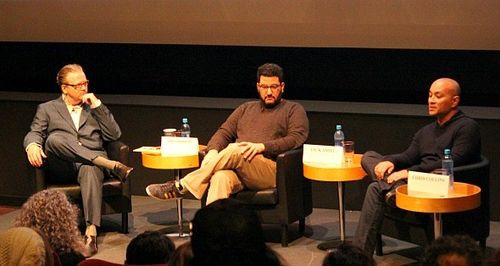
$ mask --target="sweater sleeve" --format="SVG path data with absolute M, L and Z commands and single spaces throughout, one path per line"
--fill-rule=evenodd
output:
M 287 124 L 287 134 L 283 137 L 272 140 L 266 141 L 263 143 L 265 147 L 265 155 L 273 157 L 283 152 L 300 147 L 305 142 L 308 137 L 309 129 L 309 124 L 308 120 L 307 115 L 303 107 L 297 103 L 293 103 L 288 111 L 287 117 L 287 121 L 282 121 Z

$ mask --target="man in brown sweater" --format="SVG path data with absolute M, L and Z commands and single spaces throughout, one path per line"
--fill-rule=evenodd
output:
M 300 147 L 308 137 L 309 129 L 308 119 L 305 110 L 300 104 L 282 99 L 285 86 L 282 68 L 276 64 L 268 63 L 258 67 L 256 87 L 261 100 L 247 102 L 238 107 L 220 127 L 207 144 L 207 153 L 203 160 L 199 169 L 187 175 L 178 182 L 173 180 L 162 184 L 151 184 L 146 189 L 147 194 L 154 198 L 161 199 L 168 199 L 177 198 L 188 192 L 200 200 L 208 188 L 207 204 L 219 199 L 227 198 L 232 194 L 245 189 L 258 190 L 276 187 L 276 156 L 283 152 Z

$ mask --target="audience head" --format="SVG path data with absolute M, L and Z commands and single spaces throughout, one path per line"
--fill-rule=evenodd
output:
M 422 261 L 422 265 L 429 266 L 437 265 L 438 266 L 446 265 L 463 266 L 471 266 L 482 265 L 483 261 L 482 252 L 480 248 L 473 239 L 465 235 L 456 235 L 452 236 L 443 236 L 433 241 L 426 249 Z
M 184 243 L 177 247 L 174 253 L 171 257 L 168 263 L 169 266 L 189 266 L 193 257 L 192 247 L 190 241 L 188 241 Z
M 23 204 L 19 214 L 14 221 L 14 225 L 28 227 L 36 230 L 45 236 L 56 253 L 66 253 L 76 251 L 80 252 L 84 250 L 83 240 L 78 229 L 78 217 L 79 211 L 77 207 L 69 202 L 65 194 L 59 191 L 52 189 L 46 189 L 34 194 Z
M 54 265 L 58 265 L 57 255 L 54 254 L 52 248 L 43 235 L 33 229 L 26 227 L 14 227 L 0 233 L 0 265 L 44 265 L 49 266 Z
M 372 256 L 360 248 L 356 246 L 348 244 L 342 244 L 334 249 L 330 250 L 323 260 L 323 266 L 334 266 L 338 265 L 355 266 L 372 266 L 376 265 L 376 263 Z
M 283 81 L 283 69 L 279 65 L 271 63 L 266 63 L 258 68 L 257 73 L 257 90 L 259 94 L 261 101 L 266 108 L 271 108 L 277 105 L 281 100 L 283 92 L 284 92 L 285 84 Z
M 130 265 L 160 264 L 167 264 L 175 249 L 175 244 L 167 236 L 156 231 L 146 231 L 136 236 L 128 245 L 126 252 L 126 259 L 125 264 Z
M 233 199 L 222 199 L 216 201 L 197 211 L 192 222 L 192 236 L 191 240 L 193 253 L 192 265 L 280 265 L 279 258 L 266 246 L 263 231 L 257 214 L 238 201 Z

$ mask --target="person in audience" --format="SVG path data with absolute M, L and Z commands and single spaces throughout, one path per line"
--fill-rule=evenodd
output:
M 186 242 L 177 247 L 174 253 L 171 257 L 168 263 L 169 266 L 187 266 L 191 265 L 191 261 L 193 257 L 192 246 L 190 241 L 186 241 Z
M 200 200 L 208 188 L 207 204 L 226 197 L 243 189 L 258 190 L 276 187 L 276 156 L 283 152 L 300 147 L 308 137 L 309 129 L 308 119 L 304 108 L 299 104 L 282 98 L 285 87 L 282 67 L 272 63 L 266 63 L 258 68 L 256 88 L 261 100 L 247 102 L 241 105 L 232 113 L 211 138 L 207 145 L 207 152 L 201 164 L 200 168 L 188 174 L 178 182 L 174 180 L 161 184 L 151 184 L 145 189 L 148 195 L 157 199 L 168 199 L 181 197 L 188 192 Z
M 38 231 L 45 236 L 53 249 L 59 256 L 62 265 L 76 265 L 86 257 L 91 256 L 93 251 L 84 245 L 82 237 L 78 228 L 78 217 L 79 211 L 77 207 L 69 202 L 65 194 L 57 190 L 51 189 L 47 189 L 36 193 L 29 197 L 27 201 L 22 206 L 19 214 L 13 221 L 14 226 L 28 227 Z
M 133 169 L 116 161 L 109 160 L 103 146 L 103 142 L 118 140 L 121 135 L 121 131 L 108 108 L 93 93 L 89 93 L 88 88 L 89 83 L 81 66 L 76 64 L 69 64 L 61 68 L 56 77 L 56 81 L 60 88 L 62 93 L 59 98 L 43 103 L 39 105 L 29 131 L 24 139 L 24 147 L 30 164 L 35 167 L 44 167 L 51 175 L 63 182 L 67 182 L 71 179 L 77 180 L 80 185 L 82 193 L 83 209 L 87 227 L 85 234 L 87 245 L 97 252 L 97 227 L 101 225 L 102 185 L 105 173 L 111 172 L 124 181 Z
M 369 178 L 374 180 L 367 189 L 354 239 L 354 243 L 370 254 L 374 251 L 376 243 L 376 234 L 381 228 L 386 204 L 394 206 L 395 188 L 405 183 L 408 176 L 408 171 L 430 172 L 441 167 L 441 160 L 443 156 L 443 150 L 448 147 L 451 151 L 455 166 L 460 166 L 480 161 L 481 148 L 480 131 L 479 126 L 476 121 L 466 116 L 459 108 L 461 90 L 459 85 L 455 80 L 448 78 L 440 78 L 433 82 L 429 90 L 428 99 L 428 114 L 436 119 L 436 121 L 421 128 L 414 136 L 410 145 L 404 152 L 385 156 L 373 151 L 369 151 L 364 154 L 361 163 Z
M 146 231 L 134 237 L 127 247 L 125 265 L 137 265 L 160 264 L 167 264 L 169 260 L 172 256 L 175 250 L 175 244 L 167 236 L 156 231 Z
M 430 266 L 483 266 L 483 257 L 481 249 L 471 237 L 464 235 L 455 235 L 451 236 L 447 235 L 434 240 L 425 250 L 421 265 Z
M 0 265 L 11 266 L 23 265 L 46 266 L 61 265 L 59 258 L 43 235 L 34 229 L 26 227 L 14 227 L 7 230 L 0 232 Z
M 338 266 L 342 265 L 347 266 L 373 266 L 377 265 L 371 254 L 366 253 L 366 252 L 357 246 L 349 244 L 341 244 L 336 248 L 329 251 L 325 257 L 323 261 L 323 266 Z
M 197 211 L 192 222 L 192 233 L 191 242 L 193 254 L 191 265 L 195 266 L 214 265 L 238 266 L 263 265 L 282 265 L 284 261 L 266 245 L 263 230 L 259 219 L 255 211 L 252 210 L 239 201 L 234 199 L 229 198 L 218 200 L 204 207 Z

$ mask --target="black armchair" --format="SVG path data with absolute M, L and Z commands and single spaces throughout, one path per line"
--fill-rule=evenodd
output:
M 466 234 L 472 237 L 479 242 L 481 247 L 486 248 L 486 240 L 489 235 L 490 229 L 490 215 L 489 211 L 490 207 L 489 194 L 489 173 L 490 165 L 489 161 L 486 157 L 482 156 L 480 162 L 454 168 L 454 181 L 462 182 L 476 185 L 481 188 L 481 206 L 473 210 L 463 212 L 442 214 L 443 235 L 460 234 Z M 387 207 L 381 233 L 377 235 L 377 240 L 376 255 L 383 256 L 381 234 L 413 243 L 423 246 L 431 242 L 434 238 L 433 219 L 431 214 L 414 213 L 397 208 Z
M 109 214 L 121 213 L 121 233 L 128 233 L 128 213 L 132 211 L 130 181 L 130 177 L 123 183 L 118 179 L 112 176 L 110 176 L 105 178 L 103 185 L 103 192 L 102 215 Z M 57 189 L 62 191 L 76 203 L 81 204 L 81 191 L 78 183 L 63 184 L 51 183 L 50 179 L 42 168 L 35 168 L 35 191 L 40 191 L 44 189 L 51 188 Z M 105 148 L 110 159 L 119 161 L 128 166 L 129 154 L 129 146 L 120 141 L 115 141 L 113 142 L 106 143 Z
M 281 243 L 283 247 L 287 247 L 289 239 L 288 236 L 288 226 L 297 221 L 299 222 L 299 233 L 303 234 L 305 227 L 305 218 L 312 213 L 312 197 L 311 182 L 307 179 L 303 177 L 302 154 L 302 149 L 295 149 L 278 155 L 276 160 L 277 166 L 277 171 L 276 175 L 277 181 L 277 187 L 272 189 L 267 189 L 258 191 L 244 190 L 231 196 L 248 204 L 257 212 L 263 224 L 277 224 L 281 225 Z M 202 206 L 206 201 L 205 196 L 202 200 Z

